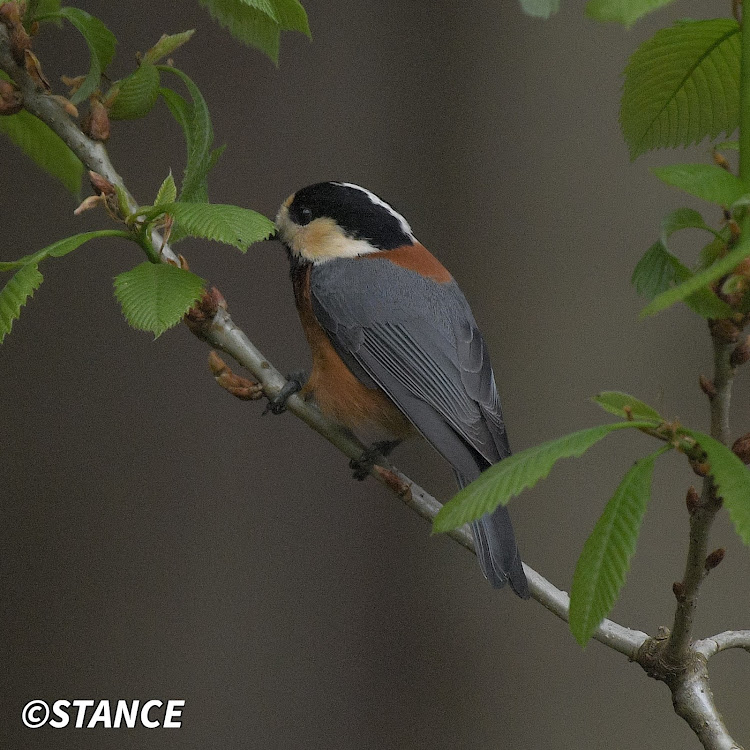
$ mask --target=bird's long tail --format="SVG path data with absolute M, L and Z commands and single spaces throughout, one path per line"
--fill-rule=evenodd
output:
M 487 579 L 494 588 L 501 588 L 508 582 L 515 593 L 523 599 L 528 599 L 530 594 L 520 555 L 518 550 L 512 525 L 507 507 L 500 505 L 493 512 L 486 514 L 471 524 L 477 555 L 482 571 Z M 472 481 L 455 471 L 459 486 L 463 488 Z

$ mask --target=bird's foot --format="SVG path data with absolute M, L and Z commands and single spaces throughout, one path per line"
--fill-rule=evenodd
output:
M 263 413 L 264 415 L 269 412 L 278 415 L 285 411 L 288 399 L 294 394 L 299 392 L 308 378 L 304 370 L 288 374 L 286 383 L 282 388 L 274 397 L 269 399 L 269 402 Z
M 359 458 L 350 460 L 349 465 L 353 473 L 353 478 L 359 481 L 363 481 L 369 474 L 379 458 L 386 457 L 400 444 L 401 440 L 394 440 L 392 441 L 378 441 L 364 451 Z

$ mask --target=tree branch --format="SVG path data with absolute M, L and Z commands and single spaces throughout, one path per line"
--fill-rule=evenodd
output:
M 672 635 L 665 639 L 652 639 L 643 632 L 629 629 L 605 619 L 594 634 L 596 640 L 640 663 L 648 673 L 670 684 L 676 712 L 687 720 L 706 748 L 718 750 L 738 750 L 725 728 L 713 702 L 708 682 L 707 659 L 722 650 L 738 647 L 750 651 L 750 631 L 727 632 L 690 645 L 692 617 L 700 584 L 705 576 L 705 551 L 711 523 L 719 505 L 705 479 L 701 507 L 706 511 L 691 523 L 691 546 L 685 577 L 686 600 L 678 608 Z M 55 99 L 39 88 L 30 75 L 13 60 L 7 28 L 0 24 L 0 67 L 10 75 L 21 91 L 25 108 L 56 132 L 88 169 L 99 174 L 119 188 L 131 212 L 137 208 L 137 203 L 114 168 L 104 146 L 86 136 Z M 192 331 L 212 346 L 230 355 L 256 378 L 269 398 L 276 395 L 286 381 L 234 323 L 220 294 L 215 289 L 205 295 L 197 310 L 200 314 L 186 320 Z M 442 505 L 437 500 L 382 458 L 371 470 L 371 475 L 390 489 L 406 504 L 425 519 L 432 520 Z M 314 405 L 295 395 L 287 401 L 287 409 L 328 440 L 350 459 L 358 459 L 364 447 L 347 432 L 323 416 Z M 716 345 L 716 405 L 712 404 L 712 432 L 725 442 L 728 436 L 728 411 L 732 372 L 729 360 L 730 347 Z M 570 597 L 528 566 L 524 565 L 532 597 L 560 619 L 568 621 Z M 176 256 L 156 230 L 151 239 L 162 259 L 176 261 Z M 449 533 L 452 539 L 474 552 L 473 538 L 467 526 Z M 665 651 L 672 658 L 664 660 Z
M 704 477 L 701 495 L 698 504 L 690 509 L 690 526 L 689 545 L 683 581 L 675 590 L 677 602 L 673 627 L 664 648 L 664 661 L 676 665 L 683 664 L 690 656 L 693 621 L 701 585 L 710 570 L 706 564 L 710 531 L 716 515 L 721 506 L 721 501 L 717 497 L 711 477 Z M 729 443 L 729 408 L 734 370 L 730 360 L 734 344 L 722 341 L 714 334 L 712 338 L 714 353 L 714 385 L 715 391 L 710 399 L 711 425 L 711 435 L 725 444 Z
M 737 631 L 726 631 L 709 638 L 698 640 L 694 642 L 693 647 L 694 651 L 707 659 L 722 651 L 735 648 L 743 649 L 750 653 L 750 630 L 739 630 Z

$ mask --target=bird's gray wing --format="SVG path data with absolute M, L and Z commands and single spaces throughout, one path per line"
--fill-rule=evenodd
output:
M 336 351 L 355 374 L 366 383 L 381 387 L 428 441 L 452 464 L 461 487 L 476 478 L 484 468 L 511 454 L 487 349 L 463 294 L 454 281 L 439 283 L 383 259 L 339 259 L 312 267 L 311 296 L 315 315 L 326 331 Z M 479 560 L 488 579 L 499 588 L 510 577 L 514 590 L 524 597 L 528 592 L 507 510 L 503 507 L 473 524 Z

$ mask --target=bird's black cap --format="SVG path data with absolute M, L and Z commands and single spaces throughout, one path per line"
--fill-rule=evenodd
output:
M 321 182 L 304 188 L 296 192 L 288 209 L 291 220 L 300 225 L 305 225 L 318 218 L 325 217 L 332 219 L 347 235 L 359 240 L 365 240 L 382 251 L 414 243 L 414 237 L 406 220 L 389 205 L 367 190 L 349 183 L 333 182 Z

